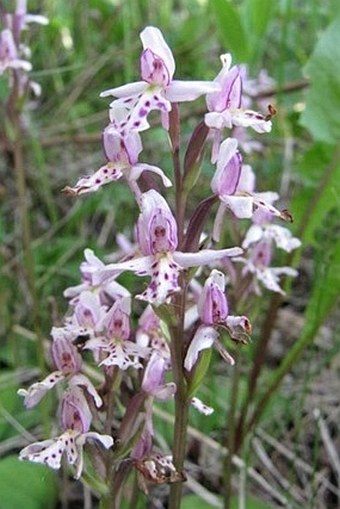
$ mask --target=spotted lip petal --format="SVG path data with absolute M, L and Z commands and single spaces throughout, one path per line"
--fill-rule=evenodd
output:
M 178 277 L 180 269 L 179 265 L 174 262 L 170 253 L 168 255 L 164 255 L 155 260 L 152 266 L 151 280 L 148 286 L 144 292 L 135 297 L 141 300 L 144 300 L 156 306 L 158 306 L 166 301 L 166 299 L 174 293 L 180 290 L 178 283 Z
M 65 376 L 62 371 L 56 371 L 49 374 L 43 381 L 37 382 L 33 384 L 27 389 L 18 389 L 17 394 L 24 397 L 24 403 L 25 407 L 29 409 L 33 407 L 38 404 L 45 394 L 58 383 L 63 380 Z

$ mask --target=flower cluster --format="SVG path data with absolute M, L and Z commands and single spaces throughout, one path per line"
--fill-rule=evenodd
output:
M 95 173 L 81 177 L 75 185 L 65 187 L 64 191 L 74 196 L 99 191 L 102 186 L 123 179 L 128 185 L 135 198 L 139 213 L 135 228 L 135 245 L 120 240 L 122 252 L 111 257 L 112 263 L 104 263 L 89 249 L 85 249 L 85 261 L 80 265 L 81 283 L 64 291 L 70 310 L 62 326 L 52 328 L 51 354 L 55 370 L 43 380 L 20 392 L 28 409 L 37 404 L 48 390 L 61 383 L 65 386 L 60 405 L 62 435 L 30 445 L 21 452 L 20 457 L 59 468 L 63 453 L 69 463 L 76 466 L 76 477 L 80 477 L 83 467 L 82 451 L 85 441 L 94 439 L 109 449 L 114 439 L 106 433 L 113 430 L 116 440 L 112 460 L 125 456 L 147 483 L 176 482 L 185 478 L 183 472 L 176 470 L 171 457 L 160 454 L 156 449 L 153 416 L 154 404 L 177 396 L 179 375 L 185 387 L 199 366 L 201 352 L 214 346 L 228 363 L 234 365 L 234 360 L 220 338 L 220 331 L 226 331 L 232 340 L 246 344 L 252 329 L 248 317 L 231 315 L 225 291 L 226 281 L 236 286 L 244 283 L 233 276 L 240 264 L 244 264 L 238 276 L 250 280 L 246 292 L 260 292 L 258 281 L 271 290 L 281 292 L 278 279 L 280 274 L 296 275 L 292 268 L 270 268 L 273 246 L 290 251 L 300 245 L 287 229 L 272 222 L 277 219 L 291 220 L 290 214 L 275 207 L 278 194 L 255 191 L 255 176 L 250 166 L 244 163 L 236 133 L 224 138 L 225 130 L 252 128 L 258 133 L 270 132 L 272 108 L 265 114 L 249 109 L 243 90 L 245 68 L 231 65 L 231 55 L 222 55 L 222 68 L 214 81 L 179 81 L 174 78 L 176 61 L 159 28 L 146 27 L 141 34 L 140 81 L 107 90 L 100 95 L 114 97 L 110 105 L 108 125 L 104 128 L 102 140 L 105 162 Z M 161 168 L 138 161 L 143 149 L 141 133 L 150 128 L 148 118 L 151 111 L 159 110 L 163 128 L 174 132 L 171 113 L 179 102 L 192 101 L 202 95 L 206 97 L 207 111 L 203 123 L 204 142 L 210 132 L 212 140 L 212 164 L 216 166 L 211 183 L 212 197 L 204 199 L 190 218 L 186 218 L 184 184 L 192 168 L 188 166 L 173 178 Z M 219 240 L 226 225 L 226 217 L 253 221 L 240 247 L 236 246 L 214 249 L 213 242 Z M 144 171 L 153 172 L 168 189 L 175 183 L 176 207 L 174 211 L 166 198 L 151 185 L 143 193 L 140 178 Z M 102 374 L 103 385 L 98 391 L 85 373 L 83 355 L 89 350 Z M 126 270 L 148 280 L 140 293 L 122 284 Z M 213 410 L 188 391 L 186 402 L 208 416 Z M 220 201 L 211 235 L 205 234 L 206 219 L 213 204 Z M 201 150 L 200 142 L 193 134 L 187 151 L 196 161 Z M 140 316 L 137 328 L 131 327 L 131 311 Z M 113 408 L 114 400 L 119 402 L 117 414 Z M 90 431 L 91 421 L 98 431 Z M 204 285 L 199 281 L 206 276 Z

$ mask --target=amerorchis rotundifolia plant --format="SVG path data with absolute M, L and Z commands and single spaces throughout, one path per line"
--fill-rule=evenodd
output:
M 272 205 L 279 198 L 275 192 L 256 192 L 255 176 L 250 166 L 244 164 L 239 148 L 246 140 L 244 129 L 250 127 L 259 133 L 270 132 L 272 108 L 265 115 L 244 107 L 243 84 L 246 80 L 245 69 L 231 65 L 231 55 L 222 55 L 222 68 L 214 81 L 179 81 L 174 79 L 175 65 L 173 55 L 158 28 L 148 26 L 140 34 L 143 47 L 140 62 L 141 81 L 102 92 L 102 97 L 114 96 L 109 112 L 109 123 L 103 132 L 104 164 L 94 174 L 83 177 L 72 187 L 66 187 L 63 191 L 74 196 L 97 191 L 104 185 L 123 178 L 134 195 L 139 212 L 136 225 L 130 225 L 135 234 L 135 246 L 119 239 L 121 248 L 113 263 L 105 264 L 89 249 L 85 249 L 85 260 L 80 267 L 82 284 L 67 289 L 64 294 L 71 307 L 62 327 L 53 327 L 51 350 L 54 371 L 43 380 L 20 392 L 28 409 L 37 404 L 47 391 L 56 385 L 64 384 L 60 405 L 60 435 L 26 446 L 19 458 L 46 464 L 55 469 L 60 468 L 63 456 L 72 467 L 75 478 L 83 478 L 101 497 L 103 507 L 118 507 L 130 483 L 130 473 L 135 469 L 140 489 L 147 493 L 152 485 L 170 483 L 169 508 L 180 508 L 183 482 L 185 478 L 186 434 L 190 405 L 208 416 L 213 410 L 194 395 L 208 368 L 205 355 L 214 346 L 228 364 L 234 365 L 234 359 L 223 344 L 222 333 L 226 331 L 234 342 L 247 344 L 252 327 L 248 317 L 231 315 L 225 288 L 241 302 L 261 292 L 261 286 L 280 293 L 279 274 L 296 275 L 290 267 L 271 268 L 272 253 L 276 246 L 289 252 L 300 244 L 285 227 L 272 224 L 276 218 L 291 220 L 290 214 Z M 143 148 L 140 133 L 150 128 L 148 117 L 152 110 L 159 110 L 163 127 L 168 131 L 174 169 L 172 177 L 168 177 L 161 168 L 138 161 Z M 193 133 L 187 146 L 183 164 L 180 158 L 180 123 L 178 102 L 193 101 L 201 95 L 205 95 L 208 111 Z M 156 440 L 153 422 L 154 403 L 175 399 L 174 439 L 171 450 L 163 451 Z M 188 196 L 200 181 L 199 170 L 205 142 L 212 138 L 212 162 L 216 169 L 206 196 L 188 218 L 187 204 Z M 246 219 L 253 221 L 241 245 L 214 250 L 213 242 L 223 237 L 224 218 L 231 221 Z M 148 279 L 145 289 L 136 296 L 119 283 L 119 276 L 126 270 Z M 135 331 L 130 329 L 130 315 L 137 299 L 146 303 Z M 142 193 L 140 185 L 144 171 L 155 175 L 155 186 Z M 91 370 L 82 360 L 81 354 L 89 349 L 93 355 L 93 362 L 100 370 Z M 216 203 L 219 204 L 211 233 L 207 221 Z M 97 388 L 89 375 L 100 373 L 102 382 Z M 176 210 L 171 209 L 166 198 L 172 190 Z M 167 193 L 156 191 L 156 180 L 160 178 Z M 239 140 L 227 134 L 236 127 Z

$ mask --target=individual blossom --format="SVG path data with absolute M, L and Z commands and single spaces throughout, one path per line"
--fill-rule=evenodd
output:
M 151 110 L 160 110 L 163 116 L 163 125 L 167 127 L 168 113 L 171 109 L 171 102 L 193 101 L 201 95 L 220 89 L 219 84 L 205 81 L 178 81 L 173 79 L 175 68 L 175 61 L 171 50 L 165 41 L 161 32 L 157 27 L 148 26 L 140 34 L 143 50 L 140 60 L 140 71 L 142 80 L 105 91 L 101 93 L 101 97 L 112 96 L 117 97 L 119 102 L 131 110 L 127 120 L 120 124 L 120 130 L 124 135 L 132 130 L 142 131 L 149 128 L 147 117 Z
M 246 256 L 242 257 L 237 257 L 233 260 L 236 262 L 240 262 L 245 265 L 242 270 L 242 274 L 244 277 L 249 276 L 253 276 L 250 289 L 259 296 L 261 293 L 259 283 L 269 290 L 280 293 L 284 295 L 285 293 L 280 286 L 280 277 L 284 275 L 296 277 L 298 273 L 295 269 L 287 266 L 281 267 L 271 267 L 273 246 L 272 244 L 272 240 L 266 239 L 262 239 L 258 242 L 253 244 L 249 249 Z
M 224 128 L 230 129 L 233 127 L 251 127 L 256 131 L 260 133 L 269 132 L 272 126 L 270 119 L 270 114 L 266 116 L 252 110 L 242 108 L 243 76 L 244 73 L 240 67 L 236 66 L 231 67 L 231 54 L 221 55 L 222 69 L 215 79 L 216 84 L 220 85 L 220 90 L 215 92 L 208 93 L 206 100 L 209 112 L 205 116 L 205 122 L 207 126 L 213 130 L 214 141 L 213 143 L 212 162 L 216 161 L 219 146 L 222 139 L 222 133 Z
M 96 359 L 102 357 L 101 361 L 99 365 L 108 366 L 117 366 L 123 370 L 133 367 L 137 369 L 141 368 L 140 358 L 146 358 L 149 354 L 149 349 L 141 346 L 129 340 L 130 334 L 130 324 L 129 324 L 131 309 L 131 299 L 126 297 L 117 300 L 103 318 L 99 328 L 104 332 L 97 337 L 93 338 L 86 342 L 84 348 L 94 351 Z
M 200 352 L 213 346 L 218 350 L 224 360 L 234 366 L 235 361 L 227 351 L 219 340 L 219 333 L 218 329 L 221 327 L 226 328 L 232 339 L 244 341 L 251 332 L 251 326 L 247 317 L 243 316 L 235 316 L 229 315 L 229 309 L 227 299 L 225 293 L 225 277 L 223 273 L 214 269 L 206 281 L 201 295 L 197 305 L 199 317 L 202 323 L 198 328 L 194 336 L 189 345 L 184 363 L 185 368 L 190 371 L 196 363 Z
M 105 165 L 91 175 L 81 177 L 74 187 L 65 186 L 64 190 L 67 194 L 78 195 L 96 191 L 105 184 L 119 180 L 124 176 L 127 181 L 134 192 L 139 196 L 139 191 L 136 182 L 144 171 L 148 171 L 156 174 L 160 176 L 165 186 L 169 188 L 172 184 L 161 169 L 155 166 L 143 163 L 138 163 L 138 157 L 142 149 L 142 145 L 139 133 L 134 130 L 127 130 L 127 132 L 119 130 L 119 126 L 124 125 L 124 120 L 126 117 L 126 108 L 118 105 L 113 105 L 110 112 L 111 123 L 104 130 L 102 137 L 103 148 L 106 159 Z
M 61 421 L 64 432 L 58 437 L 34 443 L 26 447 L 20 452 L 19 459 L 26 459 L 33 462 L 45 464 L 54 469 L 59 469 L 64 454 L 68 463 L 75 466 L 76 470 L 75 475 L 76 479 L 80 478 L 83 470 L 83 448 L 86 441 L 95 441 L 99 442 L 107 449 L 113 445 L 113 440 L 111 436 L 89 431 L 91 423 L 92 417 L 90 409 L 84 395 L 79 387 L 72 387 L 64 396 L 61 405 Z
M 65 298 L 70 299 L 70 303 L 73 307 L 79 302 L 83 293 L 87 294 L 89 292 L 98 295 L 101 304 L 105 304 L 108 299 L 113 301 L 118 297 L 127 297 L 131 294 L 127 289 L 118 283 L 113 279 L 107 284 L 98 285 L 94 284 L 93 275 L 98 270 L 105 268 L 105 264 L 97 257 L 91 249 L 85 249 L 84 254 L 85 261 L 82 262 L 80 266 L 81 278 L 81 284 L 67 288 L 63 294 Z
M 142 390 L 149 396 L 162 401 L 170 399 L 176 391 L 176 386 L 173 382 L 165 383 L 165 374 L 168 366 L 166 360 L 157 351 L 153 351 L 145 369 L 142 384 Z
M 39 402 L 48 391 L 61 382 L 67 380 L 69 387 L 77 386 L 81 386 L 85 388 L 87 393 L 93 398 L 97 407 L 102 406 L 102 401 L 91 381 L 81 372 L 82 364 L 82 359 L 75 346 L 70 340 L 65 329 L 59 328 L 53 328 L 51 333 L 53 340 L 51 347 L 51 354 L 56 370 L 51 373 L 41 381 L 34 383 L 27 389 L 19 389 L 18 394 L 24 397 L 24 403 L 26 408 L 32 408 Z
M 171 360 L 170 349 L 161 326 L 161 321 L 154 311 L 150 303 L 145 309 L 140 318 L 138 324 L 138 328 L 136 332 L 136 343 L 141 346 L 146 347 L 150 347 L 151 352 L 155 352 L 166 361 L 166 368 L 171 367 Z
M 135 297 L 158 306 L 163 303 L 173 294 L 180 290 L 178 279 L 180 272 L 186 268 L 199 266 L 211 263 L 227 256 L 237 256 L 242 250 L 237 247 L 220 250 L 214 250 L 204 249 L 195 253 L 176 251 L 178 242 L 176 222 L 168 205 L 164 198 L 154 190 L 150 190 L 142 195 L 141 204 L 141 211 L 137 225 L 137 238 L 140 249 L 143 256 L 119 263 L 107 265 L 105 269 L 99 270 L 94 276 L 95 280 L 100 283 L 111 277 L 116 277 L 117 272 L 124 271 L 131 271 L 140 276 L 151 276 L 151 280 L 145 291 Z
M 106 306 L 101 303 L 100 298 L 98 294 L 90 291 L 83 291 L 74 306 L 72 315 L 67 317 L 65 321 L 65 327 L 70 337 L 74 340 L 79 337 L 86 337 L 90 338 L 95 336 L 100 330 L 103 317 L 105 316 Z
M 236 138 L 227 138 L 220 146 L 215 173 L 211 182 L 211 188 L 214 193 L 219 196 L 221 202 L 215 220 L 213 236 L 214 240 L 218 240 L 223 222 L 223 218 L 226 210 L 230 209 L 237 218 L 251 218 L 258 209 L 287 221 L 292 221 L 291 216 L 287 210 L 280 211 L 271 204 L 279 198 L 278 194 L 270 191 L 260 193 L 255 191 L 255 176 L 250 166 L 242 164 L 242 158 L 237 148 L 238 144 Z
M 249 228 L 243 241 L 242 246 L 245 250 L 262 240 L 271 241 L 279 248 L 289 253 L 295 249 L 301 246 L 301 242 L 298 238 L 294 237 L 289 229 L 279 225 L 272 224 L 273 216 L 262 210 L 257 210 L 252 219 L 254 224 Z

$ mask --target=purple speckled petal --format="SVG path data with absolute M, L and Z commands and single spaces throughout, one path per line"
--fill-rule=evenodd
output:
M 84 433 L 89 430 L 92 419 L 92 415 L 86 399 L 83 392 L 79 386 L 75 385 L 70 387 L 68 391 L 65 393 L 61 402 L 61 419 L 64 429 L 70 429 L 78 431 L 80 433 Z
M 68 186 L 63 189 L 66 194 L 75 195 L 80 195 L 92 192 L 96 192 L 102 186 L 111 182 L 119 180 L 123 174 L 121 169 L 119 163 L 108 162 L 107 164 L 103 166 L 92 175 L 81 177 L 73 188 Z
M 214 269 L 207 279 L 197 305 L 200 318 L 204 325 L 211 325 L 220 323 L 224 321 L 228 314 L 228 306 L 227 299 L 224 292 L 225 286 L 225 277 L 223 273 Z
M 160 253 L 172 252 L 176 249 L 178 241 L 177 232 L 177 224 L 168 204 L 164 198 L 154 190 L 152 189 L 142 195 L 141 202 L 141 213 L 138 219 L 137 228 L 137 238 L 141 251 L 145 255 L 153 255 Z
M 181 289 L 178 284 L 178 278 L 180 267 L 177 265 L 169 254 L 156 258 L 155 256 L 152 266 L 151 280 L 146 290 L 141 294 L 136 296 L 136 298 L 146 301 L 156 306 L 158 306 L 165 302 L 168 297 Z
M 142 79 L 148 83 L 152 85 L 161 85 L 164 89 L 170 82 L 170 77 L 169 72 L 163 60 L 150 49 L 146 48 L 142 53 L 140 60 L 140 70 Z
M 143 45 L 143 49 L 145 50 L 149 49 L 162 60 L 166 68 L 168 73 L 169 81 L 171 81 L 175 70 L 175 63 L 174 58 L 172 52 L 170 48 L 164 39 L 162 32 L 156 27 L 148 26 L 141 32 L 140 37 Z
M 29 409 L 33 407 L 38 404 L 45 394 L 58 383 L 63 380 L 65 376 L 62 371 L 55 371 L 47 376 L 46 378 L 39 382 L 34 383 L 27 389 L 18 389 L 17 394 L 24 397 L 24 403 L 25 407 Z

